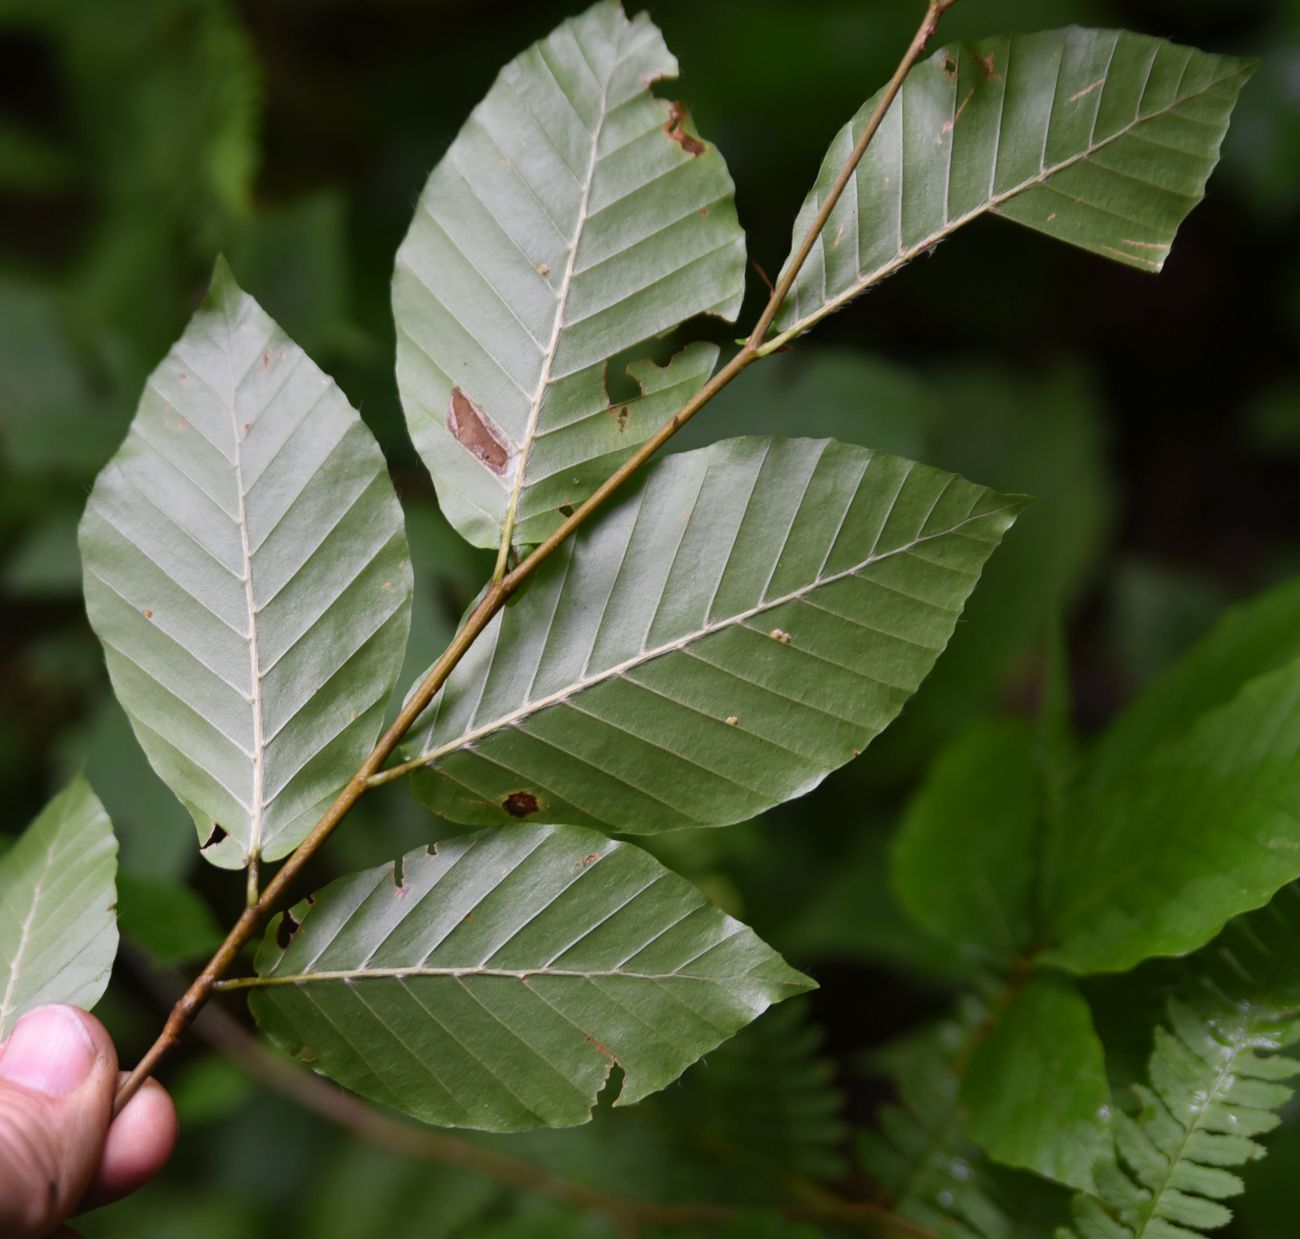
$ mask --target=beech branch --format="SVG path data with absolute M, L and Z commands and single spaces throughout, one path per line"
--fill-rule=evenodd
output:
M 536 549 L 504 576 L 494 578 L 445 651 L 407 699 L 399 714 L 305 839 L 254 899 L 250 882 L 250 901 L 218 950 L 175 1005 L 157 1039 L 122 1083 L 114 1103 L 118 1113 L 182 1036 L 266 917 L 278 907 L 286 890 L 367 790 L 426 764 L 418 758 L 386 769 L 382 768 L 476 640 L 515 592 L 634 474 L 703 407 L 753 363 L 772 352 L 776 341 L 765 341 L 768 331 L 911 69 L 921 57 L 941 18 L 958 0 L 929 0 L 923 19 L 862 134 L 772 292 L 754 328 L 737 353 L 700 390 L 618 468 Z

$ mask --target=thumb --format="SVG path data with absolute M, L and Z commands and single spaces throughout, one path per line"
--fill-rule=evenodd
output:
M 110 1119 L 117 1076 L 116 1050 L 101 1023 L 71 1005 L 39 1007 L 23 1016 L 0 1051 L 0 1234 L 9 1239 L 45 1239 L 76 1207 L 97 1169 Z

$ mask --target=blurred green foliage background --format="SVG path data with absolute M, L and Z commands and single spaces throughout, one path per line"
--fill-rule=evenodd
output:
M 781 357 L 748 372 L 685 435 L 685 447 L 734 433 L 834 434 L 1040 496 L 993 562 L 939 668 L 890 734 L 815 793 L 747 826 L 658 841 L 656 850 L 823 984 L 805 1007 L 774 1012 L 656 1101 L 569 1133 L 479 1142 L 604 1189 L 639 1198 L 752 1204 L 718 1235 L 820 1234 L 761 1208 L 792 1179 L 862 1192 L 848 1131 L 869 1121 L 883 1094 L 865 1053 L 945 1005 L 952 963 L 895 909 L 882 866 L 890 825 L 938 745 L 979 714 L 1032 711 L 1041 695 L 1044 634 L 1065 617 L 1079 726 L 1095 730 L 1235 599 L 1300 570 L 1300 3 L 1283 0 L 963 0 L 944 25 L 948 38 L 1067 24 L 1118 25 L 1264 60 L 1238 111 L 1221 169 L 1159 280 L 1103 263 L 995 221 L 980 221 Z M 190 962 L 237 911 L 242 889 L 197 862 L 189 819 L 150 773 L 115 703 L 81 608 L 75 528 L 90 482 L 122 436 L 143 382 L 199 301 L 216 252 L 225 251 L 242 283 L 341 384 L 381 440 L 405 503 L 420 585 L 407 681 L 430 659 L 482 577 L 483 562 L 447 531 L 404 430 L 394 384 L 388 286 L 393 256 L 425 176 L 502 64 L 581 3 L 405 0 L 0 0 L 0 774 L 7 830 L 19 830 L 69 772 L 85 769 L 121 832 L 123 930 L 166 966 Z M 477 1175 L 381 1152 L 258 1086 L 195 1042 L 167 1068 L 187 1129 L 178 1159 L 150 1193 L 84 1220 L 87 1236 L 563 1236 L 615 1234 L 612 1223 Z M 835 129 L 890 72 L 922 9 L 910 0 L 654 0 L 648 6 L 683 65 L 678 94 L 729 160 L 754 262 L 774 274 L 787 252 L 791 222 Z M 318 864 L 314 880 L 386 859 L 440 831 L 398 786 L 371 798 Z M 1235 1233 L 1258 1239 L 1293 1235 L 1296 1129 L 1257 1172 Z M 128 1061 L 153 1037 L 161 1012 L 143 968 L 125 962 L 103 1009 Z M 756 275 L 743 319 L 752 322 L 764 292 Z

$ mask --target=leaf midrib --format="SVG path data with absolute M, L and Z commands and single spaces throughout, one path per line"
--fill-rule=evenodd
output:
M 686 648 L 696 642 L 731 628 L 765 612 L 801 599 L 815 591 L 856 575 L 874 565 L 933 541 L 952 536 L 973 523 L 1002 515 L 1013 509 L 1001 507 L 966 517 L 954 525 L 931 534 L 921 536 L 881 554 L 874 554 L 842 571 L 817 578 L 796 590 L 761 602 L 750 608 L 694 630 L 674 640 L 638 653 L 594 675 L 581 677 L 559 690 L 501 715 L 484 725 L 464 731 L 454 740 L 418 758 L 420 765 L 432 765 L 442 758 L 465 748 L 543 710 L 562 703 L 609 679 L 616 678 L 645 663 Z
M 249 647 L 250 681 L 249 701 L 253 721 L 252 768 L 252 802 L 249 813 L 248 865 L 255 866 L 260 856 L 264 808 L 264 725 L 262 701 L 262 680 L 257 629 L 257 614 L 252 579 L 252 558 L 246 509 L 247 492 L 244 483 L 242 461 L 242 444 L 237 407 L 239 386 L 234 375 L 234 325 L 231 320 L 231 300 L 228 292 L 222 297 L 227 333 L 227 356 L 231 389 L 228 403 L 233 437 L 233 464 L 238 501 L 237 524 L 239 528 L 243 561 L 243 583 L 249 626 L 245 638 Z
M 560 969 L 544 966 L 522 969 L 471 966 L 436 967 L 418 966 L 395 968 L 361 968 L 237 978 L 216 983 L 219 989 L 235 989 L 334 982 L 353 983 L 360 980 L 384 979 L 402 981 L 414 977 L 447 977 L 459 980 L 469 977 L 494 977 L 526 981 L 533 977 L 551 977 L 573 979 L 617 978 L 653 982 L 684 980 L 721 985 L 744 980 L 753 974 L 749 972 L 724 975 L 709 975 L 680 972 L 647 973 L 618 969 Z M 801 990 L 805 987 L 793 980 L 766 979 L 768 983 Z
M 1215 87 L 1241 73 L 1238 68 L 1211 80 L 1203 88 L 1181 96 L 1163 108 L 1135 118 L 1129 125 L 1100 141 L 1093 140 L 1079 153 L 1048 168 L 1040 162 L 1040 173 L 999 194 L 991 196 L 981 205 L 959 217 L 948 219 L 944 226 L 905 250 L 900 250 L 895 258 L 869 272 L 860 273 L 859 279 L 810 314 L 782 329 L 773 341 L 786 339 L 802 333 L 873 285 L 912 261 L 935 244 L 975 219 L 1035 187 L 1041 185 L 1077 163 L 1086 161 L 1111 144 L 1131 135 L 1142 126 L 1183 106 L 1191 100 L 1203 96 Z M 1138 255 L 1124 255 L 1126 261 L 1138 261 Z M 1000 139 L 1003 125 L 1000 119 L 997 133 Z M 951 171 L 952 150 L 949 146 L 949 167 Z M 1110 72 L 1108 68 L 1105 81 L 1109 82 Z M 825 241 L 821 239 L 818 246 L 824 248 Z M 955 132 L 949 135 L 950 142 L 955 138 Z
M 46 848 L 41 871 L 32 891 L 30 906 L 21 926 L 18 947 L 10 963 L 10 973 L 3 998 L 0 1002 L 0 1028 L 4 1028 L 13 1009 L 12 1002 L 14 991 L 21 973 L 22 961 L 32 937 L 32 926 L 43 897 L 44 887 L 53 864 L 55 848 L 53 844 Z
M 556 296 L 556 307 L 551 337 L 544 353 L 538 380 L 531 399 L 528 419 L 519 450 L 519 458 L 502 525 L 498 553 L 498 566 L 503 566 L 512 544 L 520 500 L 525 488 L 528 461 L 537 430 L 541 410 L 547 395 L 551 372 L 566 323 L 567 301 L 573 287 L 579 246 L 588 218 L 588 211 L 598 158 L 598 148 L 607 113 L 609 82 L 602 80 L 598 119 L 592 134 L 587 168 L 573 233 L 570 239 L 566 264 Z

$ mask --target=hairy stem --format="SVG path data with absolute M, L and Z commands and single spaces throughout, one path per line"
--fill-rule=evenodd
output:
M 941 17 L 957 0 L 928 0 L 925 15 L 868 124 L 773 291 L 754 328 L 739 351 L 700 390 L 618 468 L 533 553 L 502 576 L 505 559 L 500 556 L 494 577 L 454 638 L 406 702 L 401 711 L 316 825 L 237 920 L 220 947 L 175 1005 L 157 1039 L 120 1086 L 114 1105 L 118 1113 L 182 1036 L 268 914 L 277 907 L 285 891 L 367 790 L 402 774 L 423 762 L 405 763 L 381 772 L 383 766 L 480 634 L 520 586 L 701 408 L 753 363 L 773 350 L 763 340 L 908 73 L 923 53 Z

